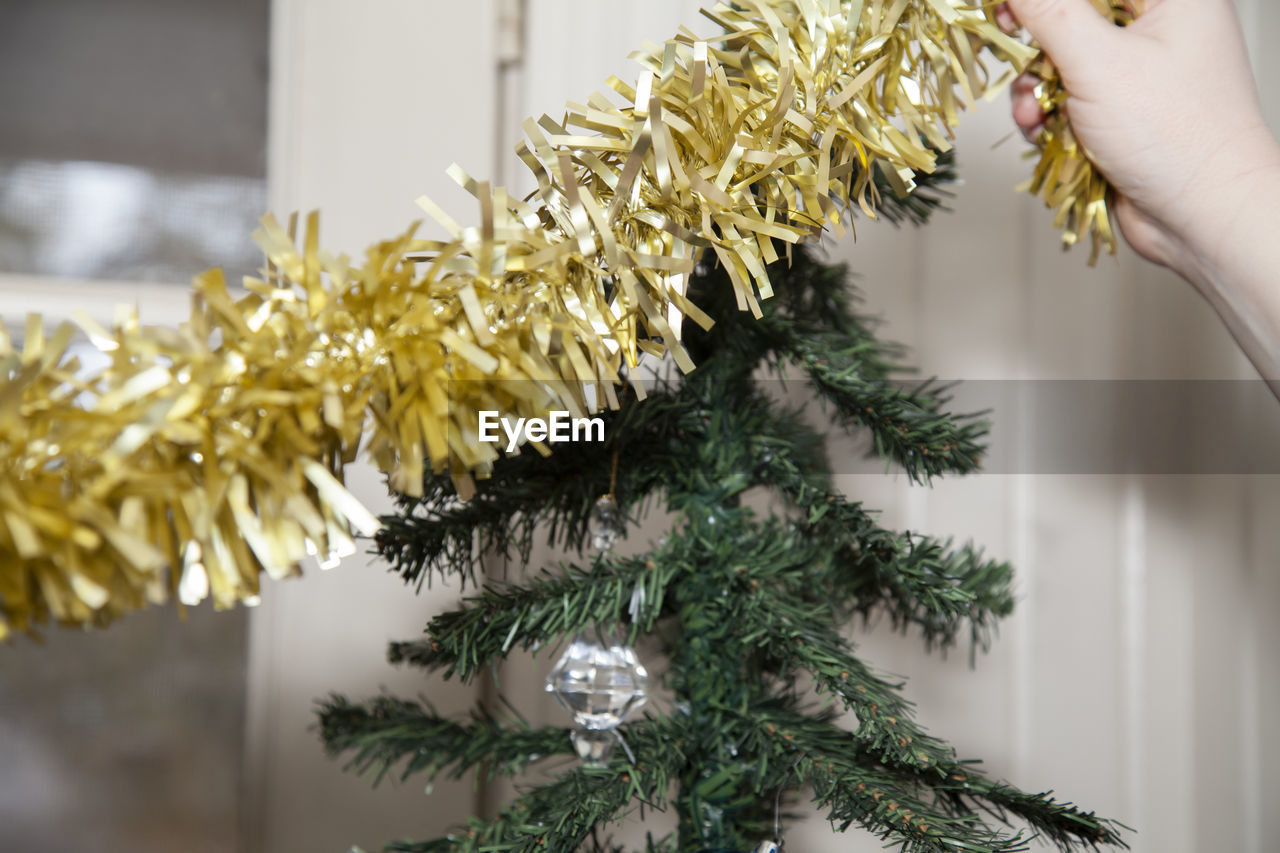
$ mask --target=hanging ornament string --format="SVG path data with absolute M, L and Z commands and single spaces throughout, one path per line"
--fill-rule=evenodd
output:
M 176 593 L 191 603 L 209 594 L 220 608 L 257 595 L 260 572 L 287 577 L 309 553 L 331 559 L 353 551 L 352 532 L 370 534 L 378 523 L 342 486 L 342 471 L 363 446 L 397 490 L 417 495 L 426 472 L 449 470 L 465 499 L 498 457 L 496 446 L 478 441 L 478 411 L 493 410 L 514 418 L 617 406 L 616 386 L 645 352 L 694 368 L 680 341 L 684 318 L 707 328 L 713 321 L 686 297 L 687 277 L 703 252 L 727 269 L 740 308 L 759 315 L 777 245 L 810 239 L 854 210 L 876 217 L 878 173 L 901 195 L 946 151 L 960 110 L 1034 63 L 1038 52 L 999 30 L 992 9 L 952 0 L 745 0 L 704 12 L 724 33 L 708 42 L 684 30 L 664 45 L 636 55 L 643 69 L 634 85 L 612 77 L 612 96 L 595 93 L 557 119 L 528 120 L 519 153 L 540 187 L 526 202 L 452 167 L 449 173 L 478 200 L 480 225 L 463 228 L 427 198 L 419 202 L 451 235 L 443 241 L 417 239 L 413 230 L 371 247 L 359 264 L 321 249 L 314 213 L 300 234 L 268 217 L 255 237 L 268 259 L 262 277 L 245 281 L 248 295 L 233 300 L 219 271 L 197 277 L 191 317 L 179 330 L 144 328 L 126 314 L 109 331 L 83 315 L 76 324 L 112 361 L 105 371 L 86 379 L 66 350 L 74 332 L 65 326 L 46 338 L 39 317 L 29 317 L 21 346 L 0 335 L 0 635 L 50 619 L 69 624 L 97 624 Z M 1033 187 L 1058 209 L 1068 243 L 1089 236 L 1110 246 L 1105 189 L 1060 121 L 1051 117 Z M 1055 102 L 1052 71 L 1044 63 L 1046 104 Z
M 617 476 L 620 457 L 620 451 L 616 450 L 612 453 L 611 459 L 611 463 L 609 485 L 607 496 L 616 500 L 616 492 Z
M 775 792 L 774 813 L 774 833 L 772 838 L 763 840 L 754 848 L 754 853 L 782 853 L 784 846 L 784 841 L 781 831 L 781 801 L 786 785 L 786 777 L 790 775 L 805 756 L 801 753 L 791 764 Z

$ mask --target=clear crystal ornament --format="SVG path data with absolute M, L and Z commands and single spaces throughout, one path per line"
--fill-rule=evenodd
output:
M 590 521 L 591 544 L 597 551 L 606 551 L 612 549 L 616 542 L 625 532 L 623 515 L 612 495 L 605 495 L 598 499 L 593 508 Z
M 646 670 L 638 660 L 633 649 L 612 634 L 604 638 L 598 630 L 594 639 L 583 633 L 576 636 L 547 677 L 546 688 L 566 710 L 573 714 L 578 729 L 572 734 L 575 749 L 586 764 L 599 765 L 608 761 L 618 737 L 615 728 L 631 713 L 643 705 L 648 697 L 649 682 Z

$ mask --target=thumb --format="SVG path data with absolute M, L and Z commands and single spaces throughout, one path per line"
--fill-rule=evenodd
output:
M 1089 66 L 1097 61 L 1099 47 L 1117 36 L 1117 29 L 1096 11 L 1088 0 L 1007 0 L 1009 7 L 1022 26 L 1026 28 L 1045 51 L 1066 79 L 1084 73 Z

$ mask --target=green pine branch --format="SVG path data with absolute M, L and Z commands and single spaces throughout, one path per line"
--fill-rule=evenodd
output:
M 853 654 L 846 641 L 833 628 L 830 609 L 820 604 L 777 593 L 751 598 L 740 611 L 743 644 L 757 648 L 774 661 L 780 671 L 810 673 L 817 691 L 833 694 L 859 718 L 858 739 L 866 748 L 884 760 L 923 768 L 955 762 L 955 752 L 950 747 L 926 734 L 911 718 L 912 705 L 899 694 L 900 685 L 887 682 Z
M 663 547 L 636 557 L 603 556 L 589 570 L 565 563 L 557 573 L 544 570 L 537 578 L 523 583 L 490 583 L 477 594 L 463 600 L 462 607 L 436 615 L 427 626 L 425 639 L 390 644 L 389 661 L 444 671 L 444 675 L 466 681 L 516 647 L 528 650 L 600 623 L 629 623 L 631 639 L 652 629 L 659 618 L 670 614 L 667 591 L 681 577 L 697 571 L 697 566 L 718 563 L 737 567 L 733 575 L 744 591 L 753 594 L 764 584 L 783 584 L 796 588 L 804 587 L 822 556 L 824 545 L 798 528 L 777 518 L 729 539 L 724 548 L 699 536 L 699 528 L 688 527 L 671 531 Z
M 706 333 L 691 335 L 690 345 L 719 369 L 746 368 L 747 374 L 765 359 L 776 366 L 788 361 L 802 368 L 819 397 L 834 408 L 839 424 L 848 433 L 865 427 L 872 435 L 876 454 L 901 466 L 914 479 L 923 482 L 944 472 L 966 473 L 977 469 L 988 427 L 977 415 L 953 415 L 946 412 L 950 399 L 945 389 L 928 380 L 906 387 L 902 381 L 893 379 L 913 372 L 903 364 L 904 348 L 876 337 L 877 320 L 859 315 L 848 287 L 848 274 L 843 264 L 821 264 L 810 251 L 794 250 L 789 261 L 770 266 L 776 295 L 762 304 L 763 318 L 753 321 L 725 302 L 732 290 L 723 271 L 705 269 L 690 297 L 711 299 L 718 325 Z
M 873 674 L 852 652 L 834 629 L 831 603 L 827 595 L 805 600 L 799 593 L 811 587 L 810 578 L 822 569 L 822 542 L 804 530 L 773 519 L 751 535 L 727 537 L 734 545 L 726 551 L 701 538 L 702 527 L 674 532 L 665 547 L 647 556 L 601 560 L 589 572 L 570 566 L 559 576 L 547 573 L 532 583 L 488 588 L 465 602 L 465 607 L 439 615 L 429 624 L 426 639 L 391 645 L 390 660 L 436 669 L 465 680 L 505 655 L 514 644 L 527 649 L 600 623 L 632 620 L 633 631 L 648 631 L 664 612 L 667 588 L 681 576 L 707 564 L 731 565 L 741 604 L 733 616 L 742 646 L 759 648 L 778 662 L 778 672 L 809 671 L 821 687 L 840 696 L 861 718 L 860 738 L 883 756 L 920 764 L 945 763 L 954 759 L 952 751 L 913 726 L 909 704 L 895 692 L 895 687 Z M 956 595 L 971 616 L 973 598 L 963 590 Z
M 633 804 L 661 811 L 665 809 L 673 768 L 684 761 L 671 737 L 671 725 L 664 720 L 648 720 L 626 726 L 621 732 L 640 762 L 632 766 L 619 749 L 609 765 L 599 768 L 575 768 L 551 782 L 526 791 L 489 820 L 469 819 L 466 830 L 458 829 L 441 838 L 424 841 L 406 841 L 389 844 L 385 849 L 405 853 L 565 853 L 579 849 L 598 825 L 615 821 Z M 660 843 L 654 850 L 670 850 Z
M 611 444 L 580 444 L 570 453 L 557 453 L 546 459 L 532 450 L 500 460 L 491 479 L 481 482 L 476 495 L 466 502 L 458 499 L 452 479 L 448 475 L 427 476 L 422 497 L 397 496 L 397 513 L 382 516 L 383 526 L 376 538 L 378 554 L 399 574 L 419 588 L 431 579 L 432 571 L 474 581 L 483 556 L 527 563 L 538 537 L 579 550 L 587 533 L 590 510 L 597 498 L 607 490 L 612 450 Z
M 534 729 L 522 720 L 505 724 L 481 709 L 473 710 L 469 724 L 441 717 L 425 699 L 415 702 L 382 696 L 358 705 L 335 693 L 318 705 L 319 729 L 327 754 L 334 757 L 348 752 L 351 756 L 344 768 L 372 777 L 374 786 L 402 762 L 400 781 L 419 773 L 433 779 L 442 773 L 456 779 L 475 766 L 488 761 L 486 777 L 520 774 L 531 764 L 544 757 L 573 752 L 568 729 L 550 727 Z
M 801 522 L 808 537 L 833 543 L 834 554 L 825 568 L 828 580 L 824 587 L 833 602 L 846 604 L 840 607 L 867 617 L 877 610 L 888 614 L 895 628 L 919 627 L 928 648 L 953 646 L 967 625 L 971 643 L 970 654 L 987 647 L 996 622 L 1013 611 L 1012 568 L 1007 562 L 987 559 L 972 544 L 952 549 L 950 541 L 882 529 L 873 513 L 829 490 L 826 476 L 809 468 L 800 468 L 785 454 L 771 453 L 761 457 L 757 477 L 777 489 L 802 513 Z
M 858 505 L 832 495 L 820 508 L 810 507 L 822 513 L 816 520 L 810 514 L 810 529 L 817 535 L 836 535 L 844 538 L 833 559 L 832 585 L 838 601 L 848 601 L 852 610 L 868 618 L 873 611 L 888 613 L 894 628 L 919 627 L 928 648 L 952 646 L 967 625 L 971 657 L 988 646 L 997 621 L 1013 612 L 1012 569 L 1010 563 L 985 558 L 981 550 L 969 544 L 953 549 L 951 541 L 905 532 L 888 531 L 876 525 L 873 517 Z
M 950 400 L 945 388 L 926 380 L 908 389 L 887 379 L 864 375 L 862 353 L 866 345 L 839 333 L 805 333 L 793 328 L 779 342 L 787 356 L 804 370 L 818 396 L 830 404 L 846 433 L 864 426 L 871 435 L 876 454 L 894 461 L 914 480 L 921 483 L 943 473 L 968 473 L 978 469 L 984 448 L 980 441 L 990 429 L 977 415 L 954 416 L 946 411 Z
M 867 828 L 914 840 L 919 851 L 965 849 L 986 851 L 985 847 L 936 846 L 931 833 L 948 824 L 938 819 L 939 813 L 969 827 L 979 826 L 984 812 L 1007 824 L 1010 815 L 1022 820 L 1040 836 L 1067 852 L 1077 845 L 1128 847 L 1119 833 L 1121 825 L 1053 799 L 1049 793 L 1028 794 L 976 772 L 970 764 L 957 762 L 934 767 L 930 774 L 895 762 L 884 763 L 857 737 L 820 718 L 794 713 L 765 712 L 758 715 L 768 737 L 785 739 L 805 758 L 797 766 L 798 775 L 808 780 L 832 810 L 835 822 L 893 819 L 897 822 Z M 1021 849 L 1025 847 L 1002 848 L 997 845 L 990 850 Z
M 887 612 L 894 627 L 903 631 L 909 626 L 919 627 L 928 649 L 951 647 L 967 625 L 971 663 L 979 649 L 986 651 L 997 621 L 1013 611 L 1012 568 L 1007 562 L 985 559 L 981 550 L 969 544 L 953 550 L 951 541 L 906 533 L 900 534 L 879 531 L 865 537 L 859 548 L 842 548 L 835 561 L 839 569 L 837 584 L 853 603 L 854 609 L 866 618 L 874 611 Z
M 390 644 L 388 656 L 391 663 L 406 663 L 430 669 L 445 669 L 445 676 L 467 681 L 484 667 L 506 655 L 512 647 L 528 649 L 587 628 L 596 623 L 632 619 L 636 629 L 649 630 L 662 609 L 666 588 L 686 566 L 677 560 L 658 561 L 649 557 L 623 558 L 612 556 L 598 560 L 589 571 L 572 565 L 563 566 L 559 575 L 544 571 L 539 578 L 524 584 L 487 585 L 479 595 L 465 599 L 461 608 L 437 615 L 427 626 L 427 639 Z M 638 601 L 632 615 L 631 601 Z
M 483 557 L 528 563 L 532 547 L 540 537 L 551 546 L 581 552 L 588 534 L 594 501 L 609 490 L 613 453 L 646 460 L 645 466 L 621 465 L 614 491 L 624 514 L 634 515 L 649 497 L 668 488 L 673 474 L 683 469 L 681 454 L 672 450 L 685 445 L 702 426 L 694 390 L 660 383 L 640 406 L 627 394 L 620 411 L 600 413 L 605 422 L 605 442 L 576 444 L 572 450 L 544 457 L 532 450 L 499 459 L 490 477 L 479 482 L 476 495 L 464 503 L 459 498 L 448 475 L 427 476 L 422 497 L 397 496 L 397 513 L 382 516 L 383 527 L 376 539 L 378 554 L 405 580 L 420 587 L 435 572 L 473 580 Z

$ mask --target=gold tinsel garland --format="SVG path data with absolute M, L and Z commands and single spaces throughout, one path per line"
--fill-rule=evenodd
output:
M 685 32 L 642 57 L 637 85 L 610 79 L 620 104 L 598 93 L 570 107 L 564 121 L 528 120 L 519 153 L 539 182 L 531 204 L 454 169 L 451 174 L 479 200 L 480 225 L 460 228 L 425 198 L 420 203 L 453 234 L 446 242 L 415 239 L 413 230 L 371 248 L 360 266 L 320 250 L 314 213 L 299 236 L 268 219 L 255 237 L 269 259 L 263 278 L 245 281 L 249 295 L 234 301 L 217 270 L 197 278 L 191 319 L 178 330 L 142 328 L 128 315 L 107 331 L 85 316 L 77 324 L 111 360 L 111 367 L 86 380 L 65 352 L 74 330 L 64 327 L 46 340 L 39 317 L 29 317 L 21 350 L 0 334 L 0 637 L 52 617 L 62 623 L 96 624 L 174 593 L 189 604 L 209 595 L 220 608 L 257 595 L 260 572 L 287 577 L 309 553 L 327 559 L 354 551 L 352 532 L 370 535 L 378 523 L 342 486 L 342 470 L 363 446 L 400 491 L 418 493 L 426 470 L 450 470 L 464 495 L 497 458 L 495 446 L 477 441 L 478 411 L 537 418 L 556 408 L 583 415 L 599 405 L 616 405 L 615 386 L 642 353 L 671 354 L 686 371 L 693 366 L 679 343 L 682 317 L 705 327 L 712 321 L 685 297 L 685 283 L 699 253 L 710 250 L 730 274 L 740 307 L 758 314 L 776 244 L 808 240 L 855 206 L 875 217 L 877 170 L 901 193 L 945 151 L 962 107 L 1038 61 L 1047 79 L 1043 103 L 1057 104 L 1051 67 L 995 24 L 994 11 L 949 0 L 742 0 L 705 12 L 725 33 L 710 43 Z M 1055 207 L 1068 244 L 1086 235 L 1112 248 L 1104 183 L 1079 152 L 1061 116 L 1050 116 L 1032 188 Z M 998 81 L 986 65 L 993 57 L 1005 74 Z

